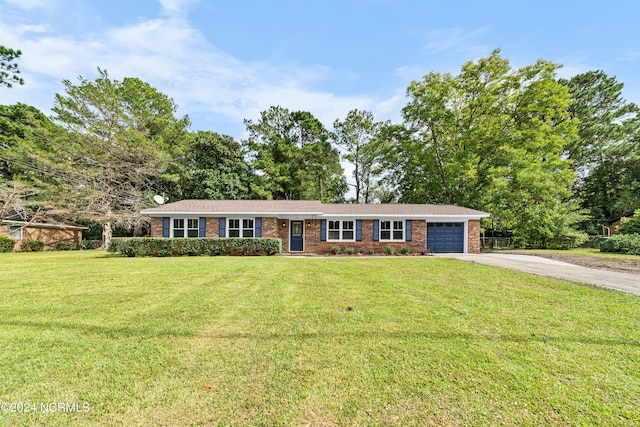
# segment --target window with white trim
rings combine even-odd
[[[173,218],[173,237],[178,238],[186,237],[191,238],[195,238],[199,237],[199,219],[197,218],[181,219],[183,218]]]
[[[327,241],[355,241],[355,221],[340,221],[336,220],[334,221],[327,221],[328,226],[327,229]]]
[[[385,220],[380,222],[380,241],[404,241],[404,221],[393,221]]]
[[[253,218],[248,218],[242,219],[238,218],[228,219],[228,237],[241,237],[250,238],[254,237],[255,233],[254,226],[255,222]]]
[[[21,226],[11,226],[10,224],[9,228],[9,232],[8,236],[10,239],[17,240],[22,240],[23,238],[23,227]]]

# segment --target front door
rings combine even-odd
[[[303,252],[303,221],[291,221],[290,234],[290,252]]]

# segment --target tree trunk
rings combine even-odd
[[[112,227],[112,221],[108,221],[102,224],[102,244],[101,249],[107,249],[111,242],[113,232]]]
[[[143,235],[143,226],[141,222],[140,221],[136,221],[135,225],[134,223],[133,236],[136,237],[142,237]]]

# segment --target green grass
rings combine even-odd
[[[435,426],[482,425],[640,425],[640,299],[636,296],[447,259],[428,257],[334,258],[235,257],[135,258],[108,257],[99,251],[0,254],[0,402],[87,402],[91,409],[85,413],[0,413],[0,425],[152,425],[156,426],[261,425],[431,425]]]
[[[599,258],[640,260],[640,256],[636,255],[625,254],[609,252],[602,252],[598,249],[588,248],[575,248],[566,250],[534,249],[509,250],[505,251],[511,253],[534,254],[553,254],[574,255],[587,256]],[[502,252],[500,251],[489,251],[492,252]]]

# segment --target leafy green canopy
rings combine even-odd
[[[640,208],[634,212],[633,216],[629,217],[624,217],[620,219],[620,224],[617,229],[618,234],[636,234],[640,235]]]
[[[174,199],[212,199],[216,200],[229,199],[249,199],[252,176],[250,167],[244,158],[244,151],[242,145],[229,136],[210,132],[200,131],[189,135],[184,154],[176,163],[180,170],[180,178],[178,184],[178,193]]]
[[[369,203],[374,200],[377,187],[376,177],[379,167],[382,154],[380,137],[380,133],[383,123],[376,122],[372,113],[368,111],[361,111],[356,109],[350,111],[344,121],[335,120],[332,137],[334,144],[344,150],[342,158],[353,165],[353,174],[356,203]]]
[[[23,139],[19,148],[22,165],[30,165],[39,174],[37,184],[56,196],[56,204],[73,212],[79,217],[95,221],[102,225],[104,245],[108,245],[114,226],[132,226],[139,230],[144,220],[138,212],[147,206],[159,179],[166,170],[173,152],[179,148],[189,122],[186,116],[180,119],[174,116],[177,107],[172,100],[137,78],[126,78],[122,81],[112,80],[106,71],[99,69],[99,76],[94,82],[81,77],[77,85],[64,80],[65,94],[57,94],[54,109],[55,119],[65,130],[49,139]]]
[[[568,160],[562,159],[563,148],[576,139],[576,125],[567,118],[570,98],[567,88],[556,82],[557,65],[541,60],[535,64],[515,70],[495,50],[490,57],[466,63],[458,76],[431,72],[420,81],[413,81],[406,91],[410,101],[402,111],[404,122],[403,126],[389,126],[385,131],[390,144],[386,158],[386,166],[390,173],[387,182],[395,186],[400,201],[410,203],[452,203],[492,212],[496,230],[511,230],[522,244],[544,245],[546,240],[566,237],[573,232],[571,226],[580,217],[575,203],[571,202],[570,187],[575,177]]]
[[[0,87],[3,86],[11,88],[13,84],[17,84],[24,85],[24,80],[19,76],[20,72],[17,63],[13,62],[13,61],[21,56],[22,52],[19,50],[14,50],[1,45],[0,46]]]
[[[65,130],[56,125],[41,112],[34,107],[19,103],[11,106],[0,106],[0,219],[7,215],[20,215],[25,220],[36,219],[38,215],[46,211],[60,215],[64,213],[57,210],[55,205],[46,199],[56,199],[57,193],[47,194],[46,188],[51,171],[46,162],[46,155],[52,155],[56,141],[65,136]]]
[[[258,197],[270,199],[313,200],[321,200],[325,202],[337,202],[342,201],[347,190],[346,182],[340,162],[339,154],[329,141],[329,133],[318,119],[308,112],[291,112],[287,109],[279,106],[272,106],[267,111],[263,111],[258,121],[245,120],[249,136],[245,142],[251,161],[251,166],[259,173],[252,190]]]
[[[623,84],[601,71],[591,71],[575,76],[569,80],[559,80],[568,87],[572,96],[572,101],[569,110],[572,120],[577,122],[579,138],[566,145],[566,152],[579,176],[574,189],[577,197],[581,199],[583,207],[590,211],[591,219],[602,220],[617,217],[640,207],[640,111],[637,105],[625,101],[622,96]]]

